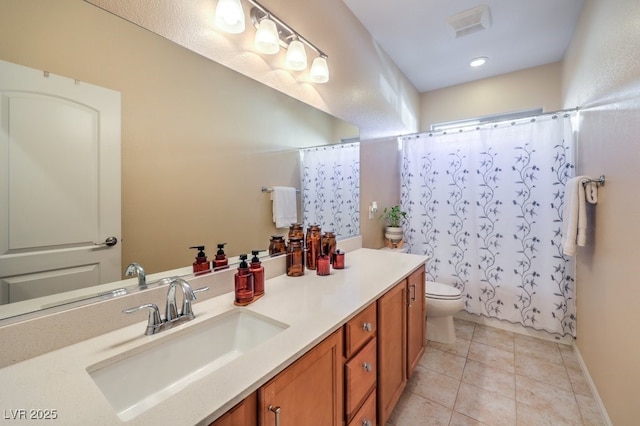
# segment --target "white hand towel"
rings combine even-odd
[[[585,193],[586,201],[591,204],[597,204],[598,196],[597,187],[598,187],[596,182],[589,182],[585,184]]]
[[[273,220],[275,223],[276,228],[284,228],[288,227],[293,223],[297,223],[297,210],[296,189],[291,187],[274,187],[270,197],[273,201]]]
[[[570,256],[574,256],[576,252],[576,246],[584,246],[586,243],[586,235],[587,221],[585,201],[585,189],[583,183],[590,179],[586,176],[578,176],[568,180],[565,189],[563,220],[562,232],[563,231],[562,246],[563,244],[563,253]]]

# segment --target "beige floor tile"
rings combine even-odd
[[[516,421],[516,405],[514,400],[466,383],[461,383],[460,388],[454,409],[454,411],[462,414],[489,425],[498,426],[502,425],[509,426],[513,426]]]
[[[582,426],[580,419],[572,420],[565,419],[547,411],[538,409],[521,403],[517,403],[517,426],[576,426]]]
[[[448,408],[453,408],[456,398],[460,381],[436,371],[425,368],[418,365],[414,374],[407,384],[406,390],[416,394],[424,398],[442,405]]]
[[[509,373],[515,373],[514,362],[514,356],[513,352],[505,351],[495,347],[472,341],[469,350],[468,358],[486,364],[495,368],[500,369]]]
[[[466,358],[456,355],[438,350],[431,347],[427,346],[424,354],[419,363],[421,366],[438,372],[454,378],[460,380],[466,360]]]
[[[495,347],[499,349],[513,353],[514,351],[514,333],[512,332],[501,330],[482,325],[476,325],[473,336],[472,341]]]
[[[546,411],[549,416],[563,418],[570,422],[577,422],[581,421],[581,415],[573,392],[565,390],[547,383],[543,382],[524,376],[516,375],[516,399],[518,403],[525,404],[542,412]]]
[[[446,344],[432,341],[428,341],[428,346],[446,352],[454,354],[459,356],[466,357],[468,353],[471,341],[457,337],[455,344]]]
[[[579,395],[575,395],[580,411],[582,415],[583,422],[585,426],[605,426],[606,424],[603,417],[599,407],[594,397],[589,396]]]
[[[476,325],[475,323],[459,319],[454,318],[454,326],[457,337],[470,341],[472,340],[473,333]]]
[[[581,369],[575,369],[572,367],[567,367],[567,370],[572,387],[574,393],[577,394],[589,397],[593,396],[591,389]]]
[[[573,391],[566,368],[562,362],[554,364],[531,356],[516,353],[515,362],[516,374],[529,377],[536,380],[541,381],[559,387],[568,391]]]
[[[436,403],[423,398],[411,392],[405,391],[401,397],[390,417],[386,425],[403,426],[431,426],[444,426],[448,425],[451,417],[452,410]]]
[[[572,368],[576,370],[582,370],[576,354],[571,346],[563,345],[559,345],[560,352],[562,357],[565,364],[568,368]]]
[[[459,413],[453,412],[449,426],[483,426],[487,424],[481,422]]]
[[[515,399],[515,375],[479,362],[472,360],[467,360],[463,374],[462,381],[493,392],[508,398]]]
[[[528,355],[554,364],[563,364],[563,360],[557,343],[547,341],[533,337],[527,336],[520,336],[516,335],[514,338],[515,350],[516,354]]]

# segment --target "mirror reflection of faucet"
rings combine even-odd
[[[129,264],[125,271],[125,276],[132,276],[136,274],[138,278],[138,285],[140,289],[147,289],[145,272],[143,268],[140,264],[134,262]]]
[[[194,290],[185,279],[177,277],[171,278],[167,294],[165,317],[164,321],[160,314],[159,307],[155,304],[151,303],[128,309],[122,312],[126,314],[130,314],[142,310],[149,310],[149,315],[145,335],[152,335],[164,330],[169,329],[175,325],[191,320],[195,318],[192,308],[192,303],[196,298],[196,293],[209,290],[209,286]],[[178,314],[176,298],[176,288],[180,288],[183,295],[183,301],[180,313]]]

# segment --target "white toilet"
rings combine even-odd
[[[451,344],[455,343],[456,338],[453,320],[453,315],[464,308],[464,303],[461,292],[456,288],[450,285],[430,281],[426,281],[426,305],[427,339],[436,342]]]

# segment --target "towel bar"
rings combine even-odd
[[[273,192],[273,188],[269,188],[264,186],[262,187],[261,188],[261,192],[265,193],[269,192]],[[297,189],[296,188],[296,193],[298,193],[301,191]]]
[[[590,179],[586,182],[583,183],[588,183],[593,182],[601,186],[604,186],[605,184],[605,175],[601,175],[598,179]]]

